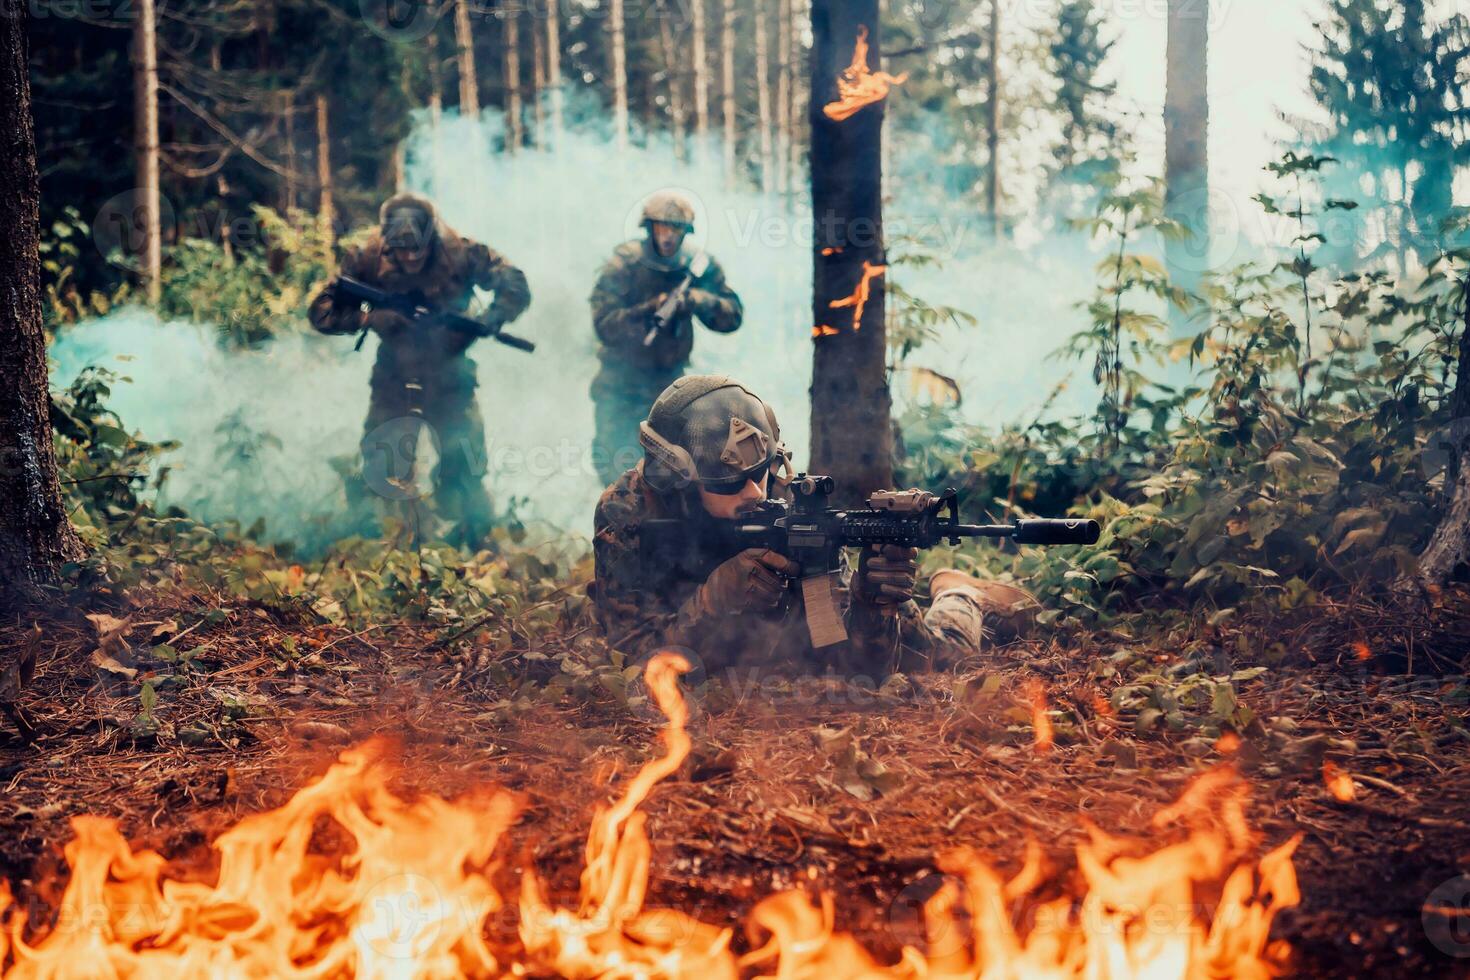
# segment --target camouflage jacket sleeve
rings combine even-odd
[[[364,322],[363,314],[358,304],[339,304],[336,292],[336,278],[320,290],[310,303],[309,320],[313,328],[324,334],[335,335],[354,333],[362,329]],[[353,248],[344,253],[339,272],[356,278],[365,278],[365,260],[360,249]]]
[[[845,567],[843,573],[843,587],[846,603],[845,620],[850,639],[851,671],[881,675],[902,670],[932,669],[953,662],[958,654],[975,647],[978,637],[965,635],[962,631],[949,636],[942,625],[931,624],[919,604],[911,600],[885,613],[853,596],[851,590],[852,569]]]
[[[595,333],[602,343],[615,349],[641,348],[649,326],[649,319],[654,311],[657,298],[645,298],[635,303],[630,303],[630,297],[637,295],[629,267],[615,256],[601,269],[590,299]]]
[[[697,640],[709,626],[696,598],[699,583],[681,583],[670,588],[648,580],[640,555],[638,523],[641,512],[641,493],[635,488],[621,482],[605,492],[596,512],[594,536],[595,579],[592,596],[595,615],[611,646],[637,657],[663,646],[697,647]]]
[[[726,282],[723,271],[719,264],[711,258],[709,268],[689,293],[689,307],[707,328],[717,332],[728,333],[736,331],[741,325],[743,317],[743,307],[739,298]]]
[[[523,272],[495,251],[479,243],[472,243],[469,247],[469,272],[471,280],[475,285],[494,292],[494,301],[486,316],[489,321],[503,325],[515,320],[527,309],[532,298],[526,277]]]

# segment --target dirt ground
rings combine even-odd
[[[696,748],[682,775],[658,787],[645,807],[655,851],[651,904],[679,907],[709,921],[737,926],[761,896],[804,881],[835,894],[838,922],[880,957],[918,939],[912,910],[932,889],[935,852],[970,844],[1003,870],[1017,868],[1028,837],[1044,845],[1058,883],[1068,880],[1083,818],[1110,832],[1149,837],[1149,819],[1205,768],[1231,760],[1252,788],[1248,814],[1266,849],[1304,832],[1296,860],[1304,902],[1277,917],[1276,934],[1294,946],[1293,974],[1314,977],[1470,977],[1470,935],[1462,875],[1470,874],[1470,774],[1461,705],[1458,735],[1445,735],[1436,678],[1417,688],[1365,672],[1344,683],[1339,667],[1279,669],[1242,686],[1241,699],[1263,718],[1289,714],[1300,732],[1283,754],[1248,744],[1231,753],[1183,736],[1140,736],[1108,714],[1092,667],[1102,648],[1005,647],[983,668],[989,684],[925,677],[876,692],[816,679],[710,685],[695,696],[690,728]],[[520,792],[525,803],[511,845],[565,892],[574,893],[591,809],[654,751],[657,712],[615,699],[538,699],[510,708],[461,647],[424,627],[385,625],[358,632],[294,621],[277,611],[234,604],[222,615],[215,596],[155,594],[128,612],[123,640],[135,647],[154,636],[190,657],[181,681],[160,682],[151,719],[142,714],[126,642],[98,663],[96,628],[79,614],[0,628],[0,664],[34,658],[37,668],[10,719],[0,719],[0,872],[41,910],[56,893],[68,818],[84,812],[115,816],[133,841],[185,861],[204,852],[214,834],[240,817],[280,803],[349,745],[379,735],[406,764],[402,787],[450,795],[490,782]],[[1006,720],[1024,707],[1022,677],[1043,679],[1049,706],[1068,712],[1051,752],[1037,751],[1026,726]],[[1323,785],[1324,758],[1356,777],[1357,798],[1339,803]],[[866,754],[868,786],[855,786],[847,761]],[[1410,749],[1402,732],[1425,732]]]

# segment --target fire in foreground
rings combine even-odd
[[[213,884],[173,876],[161,854],[132,850],[110,819],[78,817],[65,854],[71,872],[55,923],[31,936],[14,908],[0,934],[0,972],[7,978],[133,977],[388,978],[535,976],[646,978],[941,978],[1264,978],[1281,974],[1289,949],[1268,937],[1274,913],[1299,901],[1289,841],[1254,864],[1239,858],[1255,841],[1243,818],[1244,786],[1228,769],[1209,772],[1154,821],[1161,828],[1214,809],[1223,830],[1195,829],[1183,841],[1131,858],[1124,843],[1092,828],[1076,852],[1084,894],[1038,902],[1033,895],[1046,882],[1039,848],[1032,844],[1022,871],[1007,881],[967,848],[942,855],[938,866],[950,876],[923,908],[929,949],[906,948],[895,965],[880,965],[851,937],[833,931],[834,900],[791,890],[756,904],[747,922],[753,951],[738,956],[731,949],[732,934],[676,910],[647,907],[651,848],[640,806],[657,783],[678,769],[691,748],[677,677],[689,667],[678,655],[662,654],[649,663],[646,682],[669,722],[662,734],[664,755],[644,765],[614,804],[597,809],[589,833],[577,907],[556,907],[532,868],[525,871],[516,912],[519,942],[494,943],[486,930],[492,917],[513,909],[494,884],[497,846],[516,817],[512,795],[495,790],[450,801],[431,796],[406,801],[388,789],[389,771],[371,745],[351,751],[279,809],[244,819],[216,839],[220,870]],[[11,893],[0,881],[0,912],[11,906]]]

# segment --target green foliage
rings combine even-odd
[[[77,270],[91,244],[91,227],[73,206],[65,206],[40,238],[39,251],[44,296],[43,317],[48,326],[79,321],[88,317],[103,315],[128,297],[130,289],[124,285],[108,290],[87,290],[77,283]]]
[[[53,393],[50,413],[56,453],[69,515],[88,543],[94,547],[104,546],[129,530],[150,510],[142,495],[151,481],[155,489],[168,477],[167,467],[154,471],[155,460],[176,445],[141,441],[128,431],[116,414],[105,406],[112,384],[121,379],[110,371],[90,367],[80,373],[66,390]]]
[[[1062,122],[1062,137],[1055,151],[1060,174],[1088,181],[1120,157],[1120,130],[1109,104],[1116,95],[1116,83],[1100,81],[1103,66],[1116,41],[1103,39],[1102,14],[1093,0],[1065,0],[1058,9],[1055,33],[1047,42],[1047,62],[1056,83],[1053,108]]]
[[[1360,225],[1331,244],[1331,263],[1342,269],[1362,261],[1380,263],[1392,259],[1400,271],[1407,271],[1409,254],[1428,263],[1446,246],[1440,223],[1452,207],[1455,173],[1470,160],[1470,104],[1464,96],[1464,79],[1470,67],[1470,19],[1462,13],[1443,15],[1431,11],[1425,0],[1331,0],[1319,25],[1320,39],[1309,81],[1313,96],[1330,117],[1326,127],[1310,144],[1315,152],[1339,158],[1343,166],[1332,182],[1336,196],[1361,198],[1366,212]]]
[[[187,238],[169,250],[170,271],[164,282],[161,311],[164,316],[217,324],[222,344],[248,347],[283,333],[305,329],[303,313],[314,290],[329,276],[334,264],[331,245],[313,217],[297,210],[284,217],[268,207],[257,205],[252,208],[253,221],[258,234],[253,243],[245,247],[226,246],[212,239]]]
[[[1389,578],[1408,567],[1443,508],[1444,478],[1425,469],[1424,449],[1450,421],[1448,408],[1470,261],[1470,250],[1445,253],[1416,282],[1397,282],[1385,273],[1348,275],[1326,284],[1312,260],[1313,217],[1351,205],[1328,199],[1311,211],[1304,190],[1287,212],[1300,226],[1289,256],[1270,267],[1248,265],[1226,272],[1206,288],[1207,327],[1194,337],[1165,346],[1159,314],[1131,302],[1136,295],[1157,306],[1182,300],[1155,261],[1126,247],[1139,228],[1170,232],[1159,220],[1156,194],[1116,194],[1105,200],[1092,228],[1116,240],[1110,258],[1099,265],[1100,293],[1089,305],[1094,326],[1074,337],[1066,352],[1091,361],[1104,394],[1093,418],[1036,422],[991,433],[961,424],[938,408],[912,414],[902,423],[907,451],[900,478],[911,485],[958,487],[995,516],[1069,513],[1099,519],[1105,531],[1095,547],[1009,551],[981,545],[951,558],[962,565],[1015,574],[1051,601],[1052,617],[1064,611],[1103,622],[1177,598],[1206,598],[1225,607],[1251,602],[1289,609],[1312,601],[1322,588]],[[1194,376],[1181,388],[1161,385],[1149,373],[1170,356],[1187,359]],[[1290,156],[1272,172],[1294,182],[1315,175],[1327,160]],[[1312,350],[1308,323],[1320,334]]]

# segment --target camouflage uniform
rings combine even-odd
[[[686,310],[646,348],[643,343],[659,296],[674,289],[683,281],[690,256],[684,252],[672,258],[660,257],[648,239],[627,242],[619,246],[600,273],[590,299],[601,367],[590,388],[595,410],[594,462],[604,485],[610,483],[640,458],[637,430],[649,406],[668,385],[684,373],[693,347],[692,317],[696,316],[707,328],[724,334],[740,328],[743,312],[740,300],[726,283],[720,266],[712,258],[704,275],[690,288]]]
[[[677,568],[646,569],[640,552],[639,529],[642,521],[679,516],[670,512],[671,504],[645,483],[642,464],[625,474],[603,493],[595,514],[595,580],[589,588],[596,615],[611,645],[635,657],[669,645],[693,649],[709,673],[733,667],[764,667],[819,671],[831,669],[854,675],[881,677],[895,670],[909,671],[947,669],[979,653],[983,639],[982,607],[971,595],[957,591],[944,593],[924,612],[911,599],[887,615],[851,598],[847,586],[851,576],[844,571],[839,598],[850,637],[847,643],[817,651],[811,647],[799,592],[793,591],[790,604],[773,614],[708,617],[696,613],[691,598],[712,570],[735,552],[695,549],[694,559]],[[698,539],[699,514],[690,519],[691,537]]]
[[[476,399],[476,366],[467,351],[476,338],[426,321],[413,322],[393,311],[380,310],[364,313],[356,304],[339,302],[331,283],[310,304],[310,322],[325,334],[350,334],[369,328],[381,341],[371,378],[371,400],[361,445],[365,468],[386,472],[390,480],[405,480],[412,471],[415,440],[401,428],[384,423],[421,416],[438,438],[440,458],[433,477],[438,512],[456,524],[455,536],[466,546],[476,547],[488,529],[492,510],[482,481],[487,450],[483,420]],[[431,307],[463,314],[472,300],[474,287],[494,291],[494,303],[482,319],[504,325],[519,316],[531,302],[525,275],[495,251],[461,236],[435,219],[435,230],[427,263],[417,275],[403,272],[391,260],[380,230],[360,247],[349,250],[341,262],[341,273],[394,293],[420,292]],[[366,484],[358,479],[349,484],[349,501],[358,512],[369,510]]]

